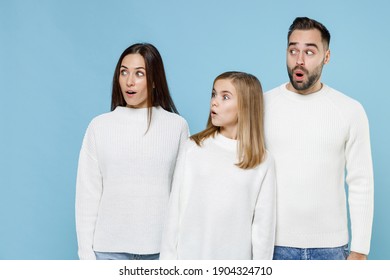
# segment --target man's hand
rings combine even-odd
[[[347,259],[348,260],[367,260],[367,255],[351,251]]]

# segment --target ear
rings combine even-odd
[[[324,63],[325,64],[327,64],[330,60],[330,49],[328,49],[325,54]]]

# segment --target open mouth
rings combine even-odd
[[[296,80],[301,81],[303,80],[305,72],[304,74],[304,71],[300,70],[296,70],[298,71],[295,71],[295,74],[294,72]]]
[[[136,94],[136,92],[134,91],[126,91],[127,94],[132,95]]]

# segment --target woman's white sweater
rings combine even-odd
[[[76,195],[76,225],[80,259],[95,259],[94,251],[109,252],[125,252],[139,254],[147,254],[158,253],[160,249],[162,225],[164,220],[167,208],[173,174],[179,149],[188,137],[188,126],[185,120],[177,114],[168,112],[160,107],[153,107],[150,127],[147,133],[147,108],[135,109],[124,107],[117,107],[114,111],[99,116],[93,119],[86,132],[80,153],[77,178]]]

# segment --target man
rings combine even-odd
[[[304,17],[299,17],[294,20],[288,32],[287,67],[290,82],[282,85],[265,94],[265,132],[267,148],[275,158],[277,182],[277,226],[274,259],[366,259],[369,252],[373,214],[373,176],[368,121],[363,107],[356,101],[322,83],[321,78],[323,66],[330,61],[330,33],[320,22]],[[346,192],[344,185],[344,177],[348,185],[348,200],[351,223],[351,249],[348,256],[349,233],[348,228]]]

